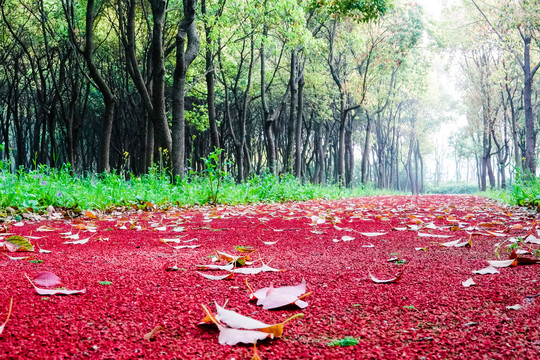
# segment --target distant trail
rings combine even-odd
[[[276,324],[300,312],[306,316],[286,323],[282,337],[257,343],[261,359],[464,358],[534,358],[540,352],[539,265],[497,267],[498,274],[478,275],[472,272],[488,267],[488,261],[509,259],[511,239],[526,238],[512,247],[525,251],[538,249],[537,216],[522,209],[506,207],[482,197],[427,195],[423,196],[380,196],[340,200],[245,206],[200,207],[166,212],[136,212],[110,215],[96,214],[72,221],[62,219],[8,224],[8,231],[25,237],[36,246],[34,253],[2,251],[0,259],[0,326],[5,320],[13,296],[13,310],[0,338],[0,355],[7,358],[157,358],[252,359],[253,345],[226,346],[218,343],[218,331],[215,325],[198,325],[205,315],[200,304],[215,312],[214,303],[268,324]],[[298,285],[304,278],[310,295],[303,299],[309,306],[300,310],[295,305],[276,310],[266,310],[250,301],[245,279],[253,289]],[[237,256],[246,256],[234,246],[252,247],[257,250],[249,256],[254,263],[239,268],[259,268],[264,264],[281,272],[262,272],[253,275],[235,274],[229,280],[208,280],[196,271],[222,278],[230,273],[226,270],[200,270],[195,265],[226,265],[224,261],[214,263],[210,257],[218,251]],[[33,279],[44,270],[58,275],[66,289],[86,289],[85,295],[39,296],[26,277]],[[358,345],[343,347],[326,345],[345,336],[359,339]],[[152,342],[142,338],[159,325],[165,329],[155,333]],[[476,285],[467,288],[461,284],[471,278]],[[520,259],[536,260],[532,254],[520,254]],[[375,283],[370,275],[379,280],[396,280],[392,283]],[[5,242],[9,235],[0,233],[0,242]],[[32,256],[22,260],[12,260],[8,257]]]

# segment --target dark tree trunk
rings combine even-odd
[[[199,38],[197,34],[195,21],[197,0],[184,0],[184,17],[179,25],[178,32],[176,38],[176,65],[173,80],[172,130],[172,158],[173,174],[182,178],[184,177],[185,143],[185,116],[184,112],[185,96],[185,87],[187,70],[199,52],[200,46]]]
[[[90,76],[96,84],[104,99],[105,111],[102,122],[102,132],[100,138],[100,152],[98,160],[98,172],[110,171],[109,156],[110,158],[110,143],[114,118],[115,102],[115,97],[111,89],[102,76],[94,62],[94,24],[96,16],[94,5],[94,0],[88,0],[86,14],[86,42],[84,52],[84,56],[89,72]]]
[[[152,119],[154,131],[155,142],[154,157],[159,158],[159,151],[167,159],[165,166],[170,165],[170,155],[172,152],[172,139],[166,115],[165,98],[165,89],[164,78],[165,74],[164,59],[163,36],[164,27],[167,4],[167,0],[151,0],[151,4],[153,19],[152,42],[152,47],[151,54],[153,67],[152,72],[152,109],[153,107]],[[167,154],[164,154],[166,149]]]
[[[201,11],[205,20],[204,25],[206,41],[205,54],[205,61],[206,73],[205,77],[207,88],[207,96],[206,94],[209,123],[209,129],[212,149],[219,149],[221,145],[220,144],[219,133],[217,123],[215,100],[215,77],[212,47],[213,42],[212,35],[212,26],[206,16],[207,15],[206,0],[201,0]]]

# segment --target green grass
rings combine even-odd
[[[292,176],[254,176],[244,183],[238,185],[227,175],[221,178],[219,189],[210,186],[207,174],[190,174],[189,177],[172,184],[167,174],[154,170],[148,174],[140,176],[113,173],[105,174],[90,174],[86,176],[72,176],[69,168],[55,169],[40,165],[36,170],[20,169],[15,175],[6,170],[0,170],[0,215],[6,215],[6,208],[11,212],[44,212],[49,206],[80,211],[92,209],[104,210],[122,207],[143,208],[150,204],[157,207],[202,205],[216,202],[223,204],[242,204],[295,201],[301,201],[313,199],[335,199],[358,196],[363,196],[390,193],[370,188],[361,188],[347,189],[336,186],[319,186],[301,183]]]
[[[426,185],[426,193],[431,194],[472,194],[478,192],[478,188],[476,184],[465,183],[459,182],[452,182],[448,183],[440,184],[436,187],[432,185]]]

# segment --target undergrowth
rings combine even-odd
[[[491,190],[484,193],[482,195],[492,198],[499,199],[509,204],[527,207],[540,210],[540,181],[537,177],[530,174],[520,172],[516,170],[516,177],[510,186],[504,190]]]
[[[237,185],[228,173],[220,176],[218,188],[215,177],[209,180],[208,173],[191,173],[184,179],[177,179],[173,184],[167,173],[153,169],[147,174],[139,176],[127,173],[88,174],[84,176],[72,175],[69,166],[57,169],[39,165],[35,170],[20,169],[16,174],[0,168],[0,217],[6,210],[20,212],[28,211],[35,212],[43,212],[50,206],[78,211],[92,209],[106,210],[121,207],[146,208],[150,207],[187,206],[209,204],[245,204],[267,202],[301,201],[313,199],[335,199],[349,197],[382,194],[382,191],[371,188],[359,188],[349,189],[336,186],[319,186],[311,184],[303,184],[292,176],[275,177],[270,175],[253,176],[244,183]]]

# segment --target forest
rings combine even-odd
[[[407,191],[415,194],[424,192],[428,172],[432,182],[444,181],[445,169],[453,169],[455,180],[471,180],[482,190],[507,187],[517,176],[535,176],[537,166],[538,90],[540,7],[536,0],[468,0],[449,2],[441,10],[441,18],[433,19],[415,2],[396,0],[86,0],[0,0],[0,161],[12,172],[44,165],[54,168],[68,168],[75,174],[122,171],[136,176],[158,168],[177,180],[205,169],[210,154],[219,154],[221,165],[239,184],[254,176],[291,175],[303,182],[351,187],[373,183],[377,188]],[[460,97],[454,100],[433,81],[434,64],[446,71],[455,71]],[[458,116],[466,120],[444,147],[435,136],[443,123],[452,124]],[[435,158],[433,170],[425,159]]]

